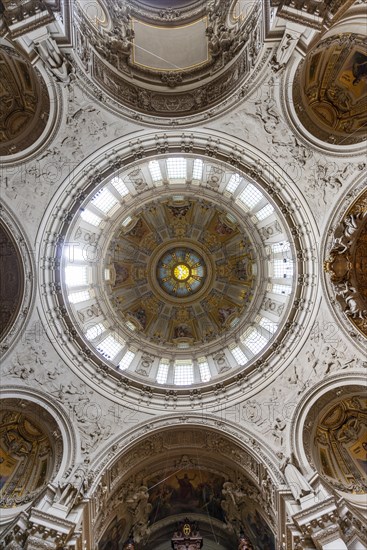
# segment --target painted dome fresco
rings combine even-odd
[[[336,143],[344,146],[364,141],[366,137],[366,109],[367,87],[366,73],[367,55],[365,36],[351,33],[346,33],[329,37],[323,40],[312,49],[298,68],[293,85],[293,96],[295,108],[299,119],[308,131],[319,139],[329,143]]]
[[[129,221],[126,227],[122,227],[109,250],[111,261],[111,282],[107,283],[111,291],[111,302],[118,317],[131,323],[136,331],[154,342],[180,346],[212,340],[236,324],[253,297],[256,267],[254,263],[254,251],[249,238],[240,228],[230,215],[204,200],[187,199],[179,196],[154,204]]]
[[[50,99],[46,84],[37,70],[33,68],[29,61],[12,46],[3,40],[0,44],[0,83],[2,107],[0,115],[0,156],[10,155],[27,148],[31,144],[37,141],[45,130],[50,111]]]
[[[249,368],[276,348],[273,343],[284,331],[285,322],[290,313],[296,289],[294,283],[297,267],[294,250],[294,239],[279,207],[252,178],[208,158],[172,155],[138,163],[128,169],[113,173],[89,193],[67,227],[61,261],[62,313],[69,324],[69,331],[85,352],[129,376],[144,377],[152,383],[182,385],[208,382],[218,376]]]

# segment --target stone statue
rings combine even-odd
[[[149,494],[147,486],[141,486],[137,491],[132,497],[132,505],[131,510],[133,517],[133,537],[135,542],[139,542],[148,534],[148,529],[149,515],[152,509],[152,505],[148,502],[149,498]]]
[[[340,304],[345,314],[355,319],[358,318],[363,319],[367,318],[367,311],[364,300],[362,296],[358,290],[351,285],[349,281],[343,283],[335,286],[336,292],[336,299]]]
[[[222,493],[225,499],[221,501],[221,506],[226,515],[226,519],[228,524],[232,524],[241,523],[241,514],[237,502],[236,493],[236,489],[235,485],[231,482],[226,482],[223,484]]]
[[[289,457],[285,457],[283,453],[281,452],[277,453],[277,455],[280,460],[279,467],[283,474],[292,493],[295,500],[299,503],[301,498],[309,494],[314,493],[314,491],[298,468],[294,465]]]
[[[88,473],[89,459],[86,459],[84,462],[79,464],[70,479],[67,483],[59,483],[58,486],[56,502],[61,505],[67,508],[71,508],[75,504],[81,503],[80,502],[87,491],[93,479],[93,472]]]
[[[359,228],[362,224],[366,215],[365,213],[359,213],[357,214],[350,214],[343,219],[338,225],[335,230],[334,237],[334,242],[332,247],[331,252],[332,253],[342,254],[346,252],[353,242],[354,239],[354,235]]]

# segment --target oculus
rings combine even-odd
[[[205,280],[206,270],[204,262],[201,256],[194,250],[187,248],[173,248],[165,253],[158,263],[157,270],[157,277],[160,287],[170,295],[181,297],[188,296],[197,292],[202,286]]]

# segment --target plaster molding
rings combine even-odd
[[[364,175],[360,175],[350,186],[347,193],[344,196],[344,200],[336,205],[331,214],[327,223],[327,230],[324,235],[321,244],[321,253],[325,262],[328,260],[333,247],[339,240],[335,238],[335,234],[340,227],[346,217],[346,213],[353,208],[354,203],[358,203],[358,198],[362,196],[365,191],[365,180]],[[324,271],[321,278],[321,283],[325,294],[328,298],[327,304],[334,318],[348,336],[349,340],[353,343],[356,348],[365,353],[366,338],[361,330],[348,318],[340,304],[337,302],[335,288],[330,279],[330,275]],[[345,246],[346,251],[350,250],[350,245],[353,239],[353,235],[350,236],[346,235],[344,241],[348,240],[347,244],[341,244],[340,247]],[[361,204],[362,212],[361,216],[366,216],[365,207]],[[360,302],[358,306],[360,309]],[[341,239],[342,235],[338,238]]]

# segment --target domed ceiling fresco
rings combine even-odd
[[[364,37],[356,34],[341,34],[324,39],[312,49],[298,68],[293,85],[293,96],[295,109],[300,120],[307,130],[316,137],[324,141],[341,145],[348,145],[360,142],[366,139],[367,135],[366,127],[367,123],[367,51]]]
[[[113,177],[87,200],[68,229],[73,247],[66,246],[63,255],[62,281],[71,325],[79,330],[82,338],[95,352],[120,370],[127,370],[162,383],[188,384],[209,381],[211,377],[230,370],[232,364],[245,365],[269,348],[274,336],[279,333],[292,299],[295,262],[286,225],[281,218],[281,213],[259,187],[232,170],[226,170],[211,161],[173,156],[140,164],[123,176]],[[129,184],[133,184],[148,192],[147,181],[155,187],[155,192],[141,204],[134,199],[126,209],[124,200],[129,204]],[[197,196],[183,186],[188,177],[197,186],[204,180],[209,182],[207,190]],[[219,203],[216,197],[219,184],[224,189]],[[230,198],[235,191],[237,195],[234,203]]]
[[[168,344],[193,344],[210,340],[229,329],[234,321],[238,321],[244,310],[250,303],[253,296],[255,280],[254,251],[249,238],[225,211],[213,206],[206,200],[182,199],[155,203],[143,213],[134,217],[124,229],[120,230],[109,251],[112,261],[111,299],[115,311],[119,317],[130,321],[142,335],[153,341]]]
[[[28,147],[40,137],[46,126],[50,110],[50,103],[48,91],[45,83],[40,75],[23,56],[18,53],[13,46],[9,46],[2,43],[0,47],[0,95],[2,106],[0,114],[0,155],[11,155]]]
[[[4,162],[0,214],[0,341],[2,385],[0,419],[0,550],[37,548],[89,550],[191,550],[186,527],[205,550],[358,550],[367,546],[365,525],[367,405],[365,386],[367,319],[367,194],[363,180],[367,95],[367,51],[363,33],[365,0],[74,0],[0,0],[0,91],[0,153]]]

